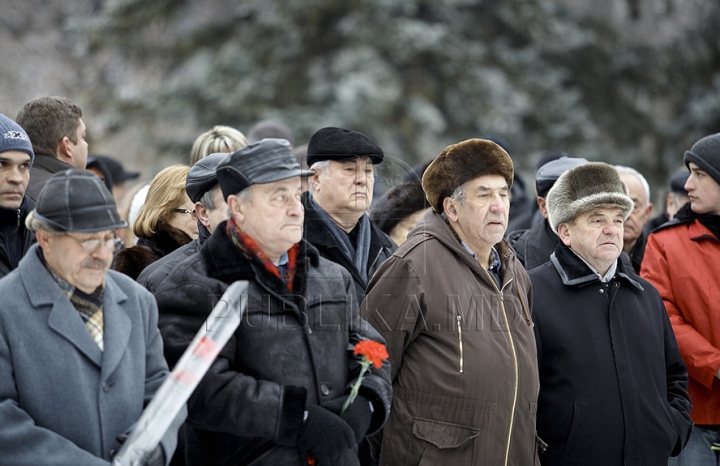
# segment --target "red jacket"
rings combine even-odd
[[[720,279],[720,241],[696,219],[685,223],[677,222],[651,234],[648,240],[642,265],[641,276],[651,282],[658,290],[663,300],[675,333],[680,352],[688,368],[689,378],[688,390],[693,406],[690,417],[698,425],[720,425],[720,381],[714,377],[720,363],[720,290],[718,286]]]

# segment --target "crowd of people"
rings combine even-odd
[[[295,146],[290,129],[280,121],[262,121],[245,133],[220,125],[196,137],[187,165],[169,165],[147,184],[127,185],[140,177],[112,156],[89,155],[82,109],[68,98],[48,96],[29,101],[14,119],[0,114],[0,407],[0,465],[110,465],[147,406],[232,282],[248,281],[248,304],[242,321],[156,447],[145,455],[142,465],[569,465],[720,465],[720,315],[717,311],[720,246],[720,133],[701,138],[679,159],[688,169],[671,175],[665,208],[654,218],[649,183],[637,169],[584,159],[562,152],[547,152],[535,168],[536,202],[521,206],[521,182],[503,141],[478,138],[454,143],[379,196],[375,194],[376,166],[386,159],[381,146],[359,131],[334,127],[319,128],[304,146]]]

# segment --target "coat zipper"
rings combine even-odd
[[[498,289],[503,316],[508,331],[508,335],[513,355],[514,371],[515,376],[514,381],[514,393],[508,435],[507,446],[506,444],[505,466],[507,466],[509,459],[509,454],[512,435],[512,431],[514,424],[514,419],[517,406],[519,375],[518,361],[517,354],[512,333],[504,304],[504,296],[502,290]]]
[[[511,440],[512,438],[512,432],[517,405],[519,378],[519,370],[517,353],[508,317],[504,304],[504,295],[502,290],[513,281],[512,278],[502,286],[502,289],[498,289],[496,282],[487,270],[483,268],[493,286],[498,294],[505,324],[508,330],[508,336],[513,356],[514,380],[514,387],[512,409],[511,409],[505,457],[504,466],[508,465]]]
[[[458,340],[459,348],[459,372],[462,373],[464,372],[464,355],[463,350],[462,329],[462,325],[461,323],[462,319],[461,315],[457,315]]]

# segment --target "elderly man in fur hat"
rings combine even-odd
[[[432,210],[427,212],[396,252],[383,264],[370,282],[360,313],[386,338],[390,358],[394,396],[391,413],[383,435],[371,438],[382,465],[425,464],[460,465],[537,465],[535,426],[535,409],[538,391],[537,360],[531,317],[531,285],[527,274],[504,237],[508,221],[509,195],[513,180],[513,164],[508,154],[498,145],[488,140],[470,139],[447,147],[430,165],[423,176],[422,185]]]
[[[618,259],[623,249],[623,224],[635,206],[616,169],[605,163],[593,162],[573,168],[562,174],[547,195],[548,217],[551,227],[561,240],[547,263],[529,272],[533,285],[534,318],[540,379],[540,391],[537,410],[537,432],[549,447],[539,456],[543,466],[574,464],[605,466],[618,465],[634,466],[667,464],[670,455],[677,455],[685,445],[692,425],[689,417],[690,403],[687,391],[687,373],[660,295],[650,283],[635,274],[631,265]]]

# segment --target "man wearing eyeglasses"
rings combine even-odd
[[[0,410],[0,464],[107,465],[120,446],[123,435],[130,432],[142,411],[169,373],[163,356],[156,304],[151,294],[125,276],[109,269],[117,239],[113,231],[126,225],[118,215],[113,198],[97,176],[84,170],[70,169],[52,176],[41,191],[36,208],[28,215],[25,225],[36,234],[38,244],[31,247],[16,269],[0,281]],[[156,449],[143,460],[142,464],[155,466],[166,465],[175,448],[178,428],[185,416],[183,412],[175,421]]]

